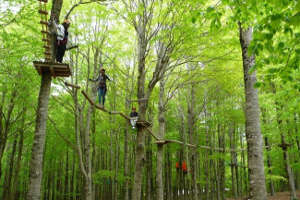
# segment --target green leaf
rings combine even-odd
[[[284,44],[285,43],[281,42],[278,44],[278,49],[282,49],[281,50],[284,48]]]
[[[297,28],[300,24],[300,12],[297,13],[293,16],[290,18],[290,24],[296,26]]]
[[[262,84],[261,82],[257,82],[254,84],[254,88],[259,88],[263,85]]]
[[[269,70],[268,68],[268,73],[274,74],[274,73],[278,72],[278,68],[270,68]]]

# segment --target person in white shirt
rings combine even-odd
[[[137,128],[136,127],[136,123],[138,120],[138,113],[136,112],[136,108],[134,107],[132,107],[132,110],[130,114],[130,122],[132,126],[133,129]]]
[[[57,42],[56,57],[56,61],[62,63],[68,41],[68,29],[70,25],[70,21],[67,19],[65,19],[62,24],[57,25],[56,23],[55,25],[57,29]]]

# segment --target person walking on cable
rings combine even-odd
[[[130,114],[130,122],[132,126],[133,129],[137,128],[136,127],[136,123],[138,120],[138,113],[136,112],[136,108],[134,107],[132,107],[132,110]]]
[[[99,75],[96,79],[89,79],[89,80],[94,82],[98,82],[98,92],[99,104],[103,106],[104,108],[105,98],[107,90],[106,80],[112,81],[111,80],[105,73],[105,69],[101,67]]]

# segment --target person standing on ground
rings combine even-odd
[[[132,107],[132,110],[130,114],[130,122],[132,126],[133,130],[134,129],[136,128],[136,123],[138,119],[138,113],[136,112],[136,108],[134,107]]]
[[[98,92],[99,104],[103,106],[104,108],[105,98],[107,90],[106,80],[112,81],[111,80],[105,73],[105,69],[103,68],[101,68],[100,71],[98,78],[93,80],[94,79],[89,79],[89,80],[94,82],[98,82]]]

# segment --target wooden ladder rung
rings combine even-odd
[[[47,0],[38,0],[38,1],[46,3],[49,1]]]
[[[50,34],[50,32],[42,30],[41,33],[46,34]]]
[[[37,11],[41,14],[46,15],[48,15],[48,12],[43,10],[41,10]]]
[[[47,25],[48,25],[48,22],[46,21],[40,21],[40,24]]]
[[[51,56],[51,53],[49,52],[44,52],[45,55],[50,56]]]
[[[50,46],[44,45],[43,48],[48,49],[50,49]]]
[[[42,41],[46,42],[50,42],[50,40],[48,39],[42,39]]]

